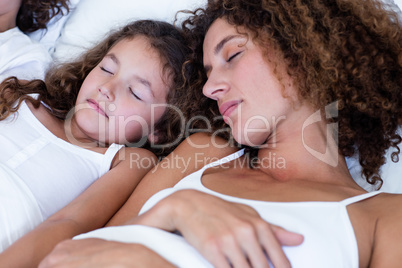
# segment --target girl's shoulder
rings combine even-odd
[[[145,165],[151,168],[157,164],[158,160],[155,154],[148,150],[143,148],[131,147],[122,147],[116,154],[113,159],[111,167],[113,168],[117,166],[118,164],[125,163],[131,166],[135,165],[139,165],[143,166]]]

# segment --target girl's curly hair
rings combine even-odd
[[[166,22],[147,20],[139,20],[125,26],[121,29],[111,34],[104,40],[71,63],[62,64],[56,68],[51,68],[46,75],[45,80],[20,81],[15,77],[7,78],[0,86],[0,120],[4,119],[17,111],[22,101],[29,100],[37,107],[43,102],[50,107],[53,115],[64,120],[71,109],[75,106],[75,102],[82,84],[89,72],[98,65],[110,49],[121,40],[132,39],[137,36],[142,36],[148,39],[151,46],[160,56],[163,67],[163,72],[168,78],[169,91],[166,102],[175,107],[186,88],[182,67],[189,50],[181,30]],[[145,147],[151,150],[158,156],[167,155],[177,144],[176,140],[183,130],[175,126],[181,126],[181,118],[177,117],[173,109],[167,109],[160,120],[156,123],[154,128],[158,133],[158,144],[162,145],[154,147],[147,143]],[[27,94],[38,94],[37,100]]]
[[[65,15],[64,12],[69,13],[69,5],[68,7],[69,0],[40,0],[42,1],[34,0],[23,0],[20,8],[17,15],[16,23],[19,29],[23,32],[28,33],[33,32],[39,29],[47,29],[47,24],[51,19],[59,14]]]
[[[327,105],[338,101],[338,138],[340,153],[345,156],[351,156],[358,152],[363,175],[369,183],[381,187],[382,181],[379,171],[381,166],[385,163],[385,153],[388,148],[393,147],[392,160],[397,163],[399,157],[401,137],[397,132],[398,125],[402,124],[402,46],[401,23],[397,13],[381,1],[372,0],[210,0],[206,9],[197,9],[182,25],[191,44],[192,52],[189,62],[199,70],[193,85],[198,88],[198,92],[193,92],[203,104],[202,110],[209,106],[209,116],[214,116],[218,113],[216,104],[212,104],[202,96],[201,88],[206,80],[202,63],[202,48],[204,37],[208,29],[217,18],[224,18],[231,24],[247,29],[251,37],[264,50],[269,44],[281,52],[288,67],[288,72],[293,78],[299,90],[299,98],[310,103],[315,108],[322,109]],[[193,105],[188,108],[196,114],[201,112]]]

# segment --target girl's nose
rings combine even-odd
[[[106,83],[98,88],[99,93],[103,95],[107,100],[112,101],[113,101],[115,96],[113,86],[111,83]]]

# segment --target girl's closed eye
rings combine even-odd
[[[132,95],[137,99],[141,101],[142,101],[141,97],[135,93],[131,87],[129,87],[129,89]]]
[[[113,75],[113,72],[109,71],[109,70],[102,66],[100,66],[100,69],[105,72],[109,74]]]

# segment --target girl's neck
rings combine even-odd
[[[88,135],[84,133],[78,125],[75,120],[75,119],[74,115],[71,119],[68,119],[64,121],[64,130],[66,137],[67,141],[73,144],[83,148],[90,149],[98,147],[100,147],[99,143],[97,140],[91,139]],[[104,145],[100,146],[104,148]]]

